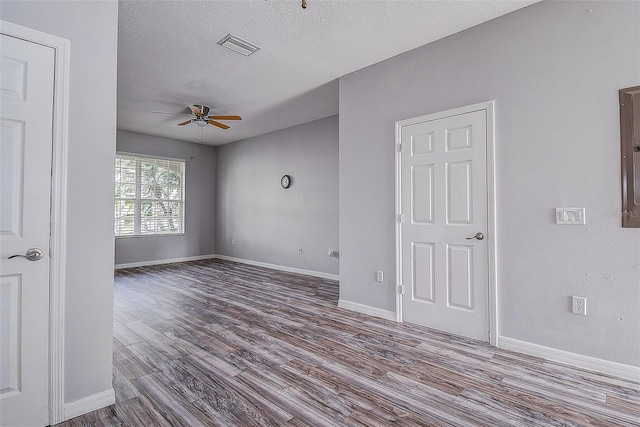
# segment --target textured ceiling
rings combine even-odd
[[[219,145],[322,118],[338,113],[338,78],[349,73],[531,4],[536,1],[427,1],[382,0],[372,1],[350,0],[308,0],[308,9],[302,9],[299,0],[171,1],[141,1],[121,0],[119,4],[118,105],[118,129],[194,142],[199,138],[206,144]],[[187,104],[204,104],[211,107],[210,114],[221,115],[238,114],[244,118],[238,122],[227,122],[232,128],[226,131],[209,125],[200,130],[193,124],[182,127],[176,126],[183,118],[151,113],[155,111],[188,113]],[[229,32],[261,47],[258,52],[246,57],[215,44]]]

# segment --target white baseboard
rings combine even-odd
[[[257,261],[249,260],[223,255],[216,255],[215,258],[225,260],[266,268],[287,272],[295,273],[305,275],[327,279],[339,281],[339,275],[332,274],[303,269],[272,264]]]
[[[92,411],[106,407],[115,403],[115,393],[113,388],[97,393],[75,401],[65,403],[64,414],[64,419],[68,420],[75,417],[83,415]]]
[[[503,336],[499,336],[498,341],[498,347],[501,348],[539,357],[552,361],[566,364],[581,368],[595,371],[637,381],[640,381],[640,367],[632,366],[565,351],[539,345]]]
[[[393,321],[396,321],[396,313],[391,311],[386,310],[362,304],[340,299],[338,302],[338,307],[357,312]]]
[[[167,259],[146,261],[132,263],[116,264],[114,269],[120,269],[136,267],[157,265],[173,263],[189,261],[192,261],[216,258],[216,255],[211,255],[191,256],[187,257]]]

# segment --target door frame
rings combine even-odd
[[[498,334],[497,247],[496,200],[495,155],[495,100],[480,103],[395,122],[395,158],[396,172],[395,176],[396,222],[396,281],[397,285],[396,296],[396,320],[403,323],[402,287],[403,283],[402,270],[402,207],[401,190],[402,182],[401,178],[402,156],[400,146],[403,127],[425,122],[478,111],[486,111],[486,135],[487,213],[487,246],[488,253],[487,260],[488,268],[489,334],[488,338],[491,345],[498,346]]]
[[[50,293],[49,312],[49,421],[52,425],[64,421],[65,391],[65,324],[66,248],[67,186],[68,119],[69,99],[70,41],[56,36],[6,21],[0,19],[0,33],[54,49],[54,82],[53,105],[52,156],[51,205],[50,204],[51,226],[49,244],[50,265],[49,280]]]

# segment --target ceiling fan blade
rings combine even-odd
[[[186,121],[185,121],[178,124],[178,126],[183,126],[191,123],[195,120],[191,119]]]
[[[151,113],[158,114],[171,115],[178,116],[182,116],[189,117],[193,116],[190,114],[174,113],[155,111],[154,111]]]
[[[209,116],[208,119],[221,120],[241,120],[243,119],[239,116],[235,115],[231,115],[227,116]]]
[[[213,120],[208,120],[207,123],[218,127],[225,130],[230,128],[230,127],[224,124],[217,122]]]
[[[197,116],[201,116],[203,115],[199,107],[195,105],[189,105],[189,107],[193,113],[194,114]]]

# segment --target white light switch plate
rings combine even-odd
[[[567,225],[582,225],[586,224],[585,219],[585,208],[567,207],[561,208],[556,208],[556,224]]]

